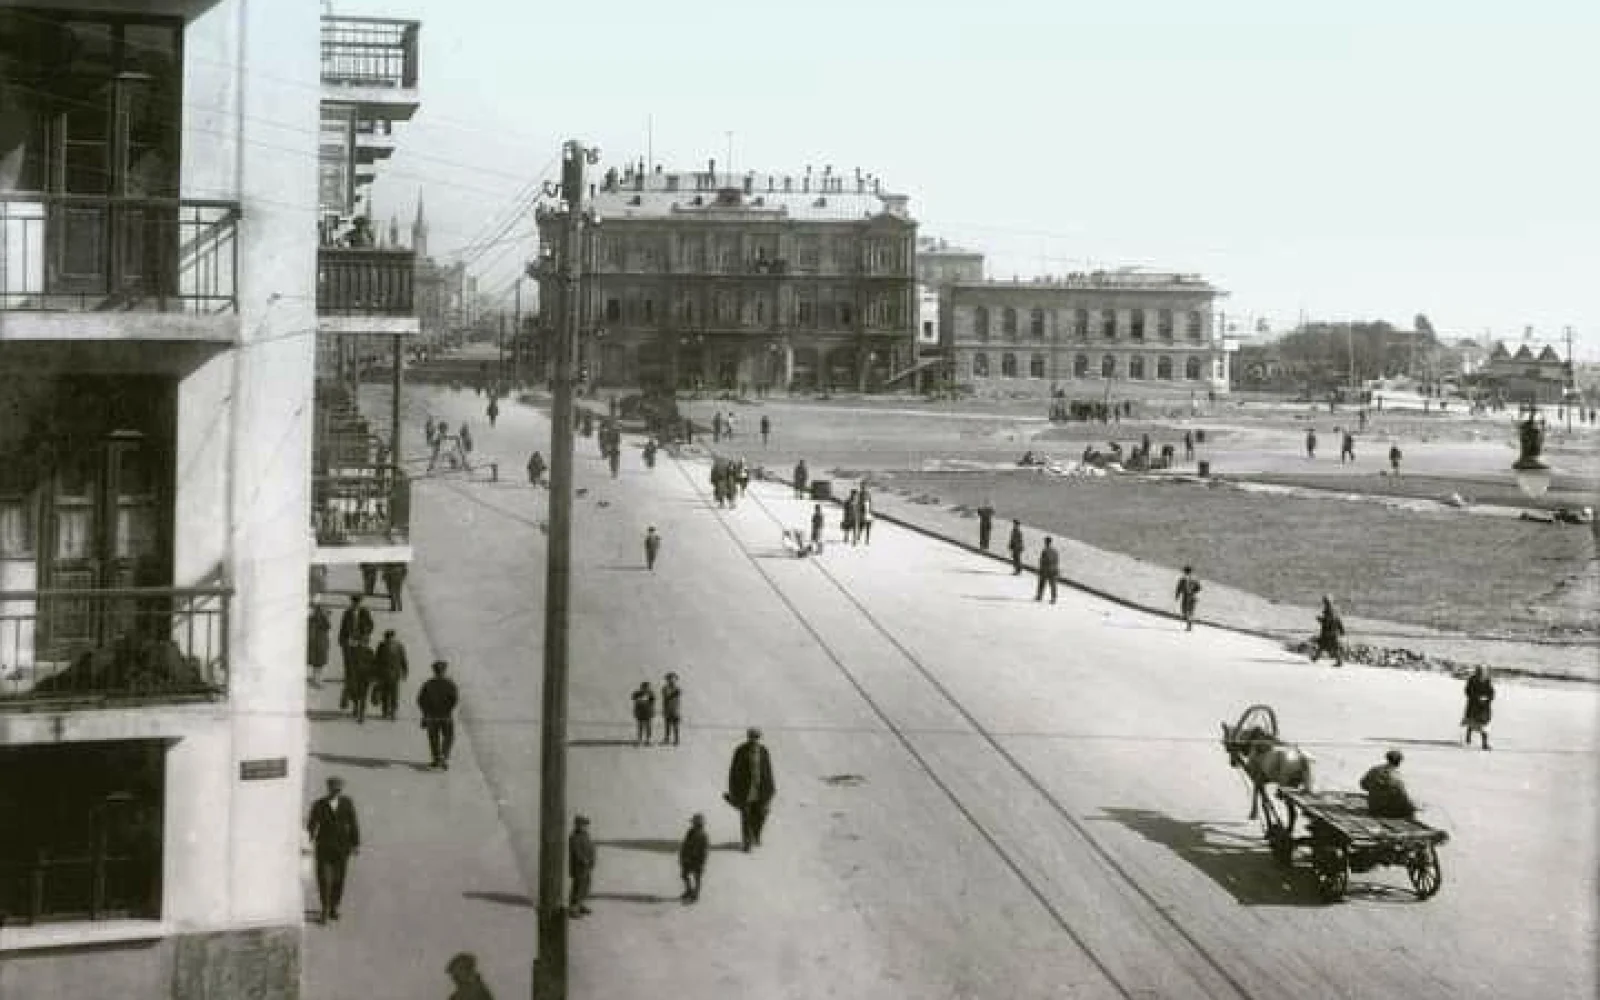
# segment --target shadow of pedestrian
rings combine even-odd
[[[1364,741],[1383,744],[1395,744],[1415,746],[1428,746],[1454,748],[1459,748],[1467,745],[1459,741],[1451,739],[1433,739],[1386,737],[1363,737]]]
[[[501,905],[531,908],[535,906],[534,900],[525,894],[490,891],[467,891],[462,893],[463,898],[479,901],[496,903]]]
[[[675,896],[665,896],[647,893],[591,893],[586,899],[593,900],[605,900],[623,902],[647,904],[654,904],[678,902],[679,898]]]
[[[621,565],[611,565],[599,567],[602,571],[619,572],[641,572],[646,571],[647,567],[637,564],[623,564]]]
[[[634,739],[612,738],[595,738],[591,739],[573,739],[568,741],[568,747],[633,747],[637,744]]]
[[[350,717],[350,713],[344,710],[307,709],[307,718],[312,721],[333,721],[344,718]]]
[[[345,755],[313,751],[310,755],[328,764],[373,769],[384,769],[392,767],[408,767],[415,771],[426,773],[432,770],[431,766],[416,761]]]
[[[630,850],[666,854],[676,854],[680,846],[680,842],[676,840],[660,839],[619,839],[615,840],[595,840],[595,846],[612,848],[622,850]]]

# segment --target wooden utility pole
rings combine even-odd
[[[585,167],[594,154],[576,140],[565,142],[562,188],[563,236],[558,250],[559,300],[551,353],[552,392],[547,566],[542,705],[540,808],[537,903],[538,937],[532,992],[534,1000],[567,1000],[567,914],[563,902],[566,872],[566,746],[568,683],[568,642],[573,482],[574,369],[573,355],[578,333],[583,274],[580,268],[585,196]]]

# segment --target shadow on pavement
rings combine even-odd
[[[599,567],[602,571],[619,572],[643,572],[648,569],[643,565],[637,564],[624,564],[622,565],[611,565]]]
[[[619,738],[595,738],[593,739],[577,739],[569,740],[567,746],[572,747],[632,747],[636,745],[635,740]]]
[[[350,717],[350,712],[343,710],[309,709],[307,712],[308,719],[312,721],[333,721]]]
[[[605,900],[623,902],[651,904],[678,902],[678,897],[644,893],[593,893],[586,897],[590,900]]]
[[[1365,737],[1363,741],[1384,744],[1396,744],[1414,746],[1429,746],[1453,748],[1461,748],[1466,745],[1457,740],[1388,737]]]
[[[467,891],[462,893],[464,898],[479,901],[490,902],[510,906],[530,908],[535,906],[534,901],[525,894],[490,891]]]
[[[1308,868],[1286,870],[1274,864],[1264,840],[1255,834],[1254,825],[1247,827],[1251,833],[1247,838],[1221,824],[1178,820],[1158,812],[1141,809],[1102,807],[1105,818],[1119,823],[1148,840],[1168,848],[1217,883],[1241,905],[1321,906]],[[1231,822],[1225,826],[1236,828],[1246,825]]]
[[[638,838],[638,839],[595,840],[595,846],[673,855],[677,853],[681,845],[679,840]],[[742,844],[737,841],[727,841],[710,846],[713,851],[742,851]]]
[[[330,764],[377,769],[384,769],[392,767],[408,767],[415,771],[427,773],[433,771],[429,765],[415,761],[345,755],[322,752],[312,752],[311,756]]]

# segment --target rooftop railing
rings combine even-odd
[[[416,255],[414,250],[328,247],[318,250],[318,282],[317,309],[320,314],[331,315],[411,316],[415,314],[414,285]]]
[[[352,86],[390,88],[415,88],[417,84],[420,22],[395,19],[327,16],[322,19],[321,42],[321,73],[323,83]]]
[[[125,310],[208,314],[236,312],[239,203],[226,201],[89,195],[0,192],[0,310],[99,311]]]
[[[344,467],[328,474],[313,476],[312,526],[319,546],[377,544],[402,544],[408,539],[411,483],[403,470],[390,466]]]
[[[54,700],[186,698],[225,695],[228,683],[228,639],[230,588],[177,588],[67,589],[0,592],[0,710],[11,704]]]

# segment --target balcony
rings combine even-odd
[[[238,203],[184,199],[0,192],[0,340],[114,340],[145,339],[232,342],[237,338]]]
[[[221,697],[227,692],[230,588],[187,588],[68,589],[0,592],[0,710],[58,701],[185,700]]]
[[[421,22],[383,18],[325,16],[322,20],[321,43],[321,72],[324,100],[359,106],[365,114],[390,120],[408,120],[418,107],[419,37]]]
[[[411,504],[411,481],[402,469],[385,465],[346,466],[312,478],[312,526],[318,551],[314,561],[320,564],[359,562],[409,562],[409,516]]]
[[[318,251],[318,277],[317,310],[322,332],[410,335],[420,332],[420,321],[415,312],[415,251],[407,249],[386,249],[323,247]]]

